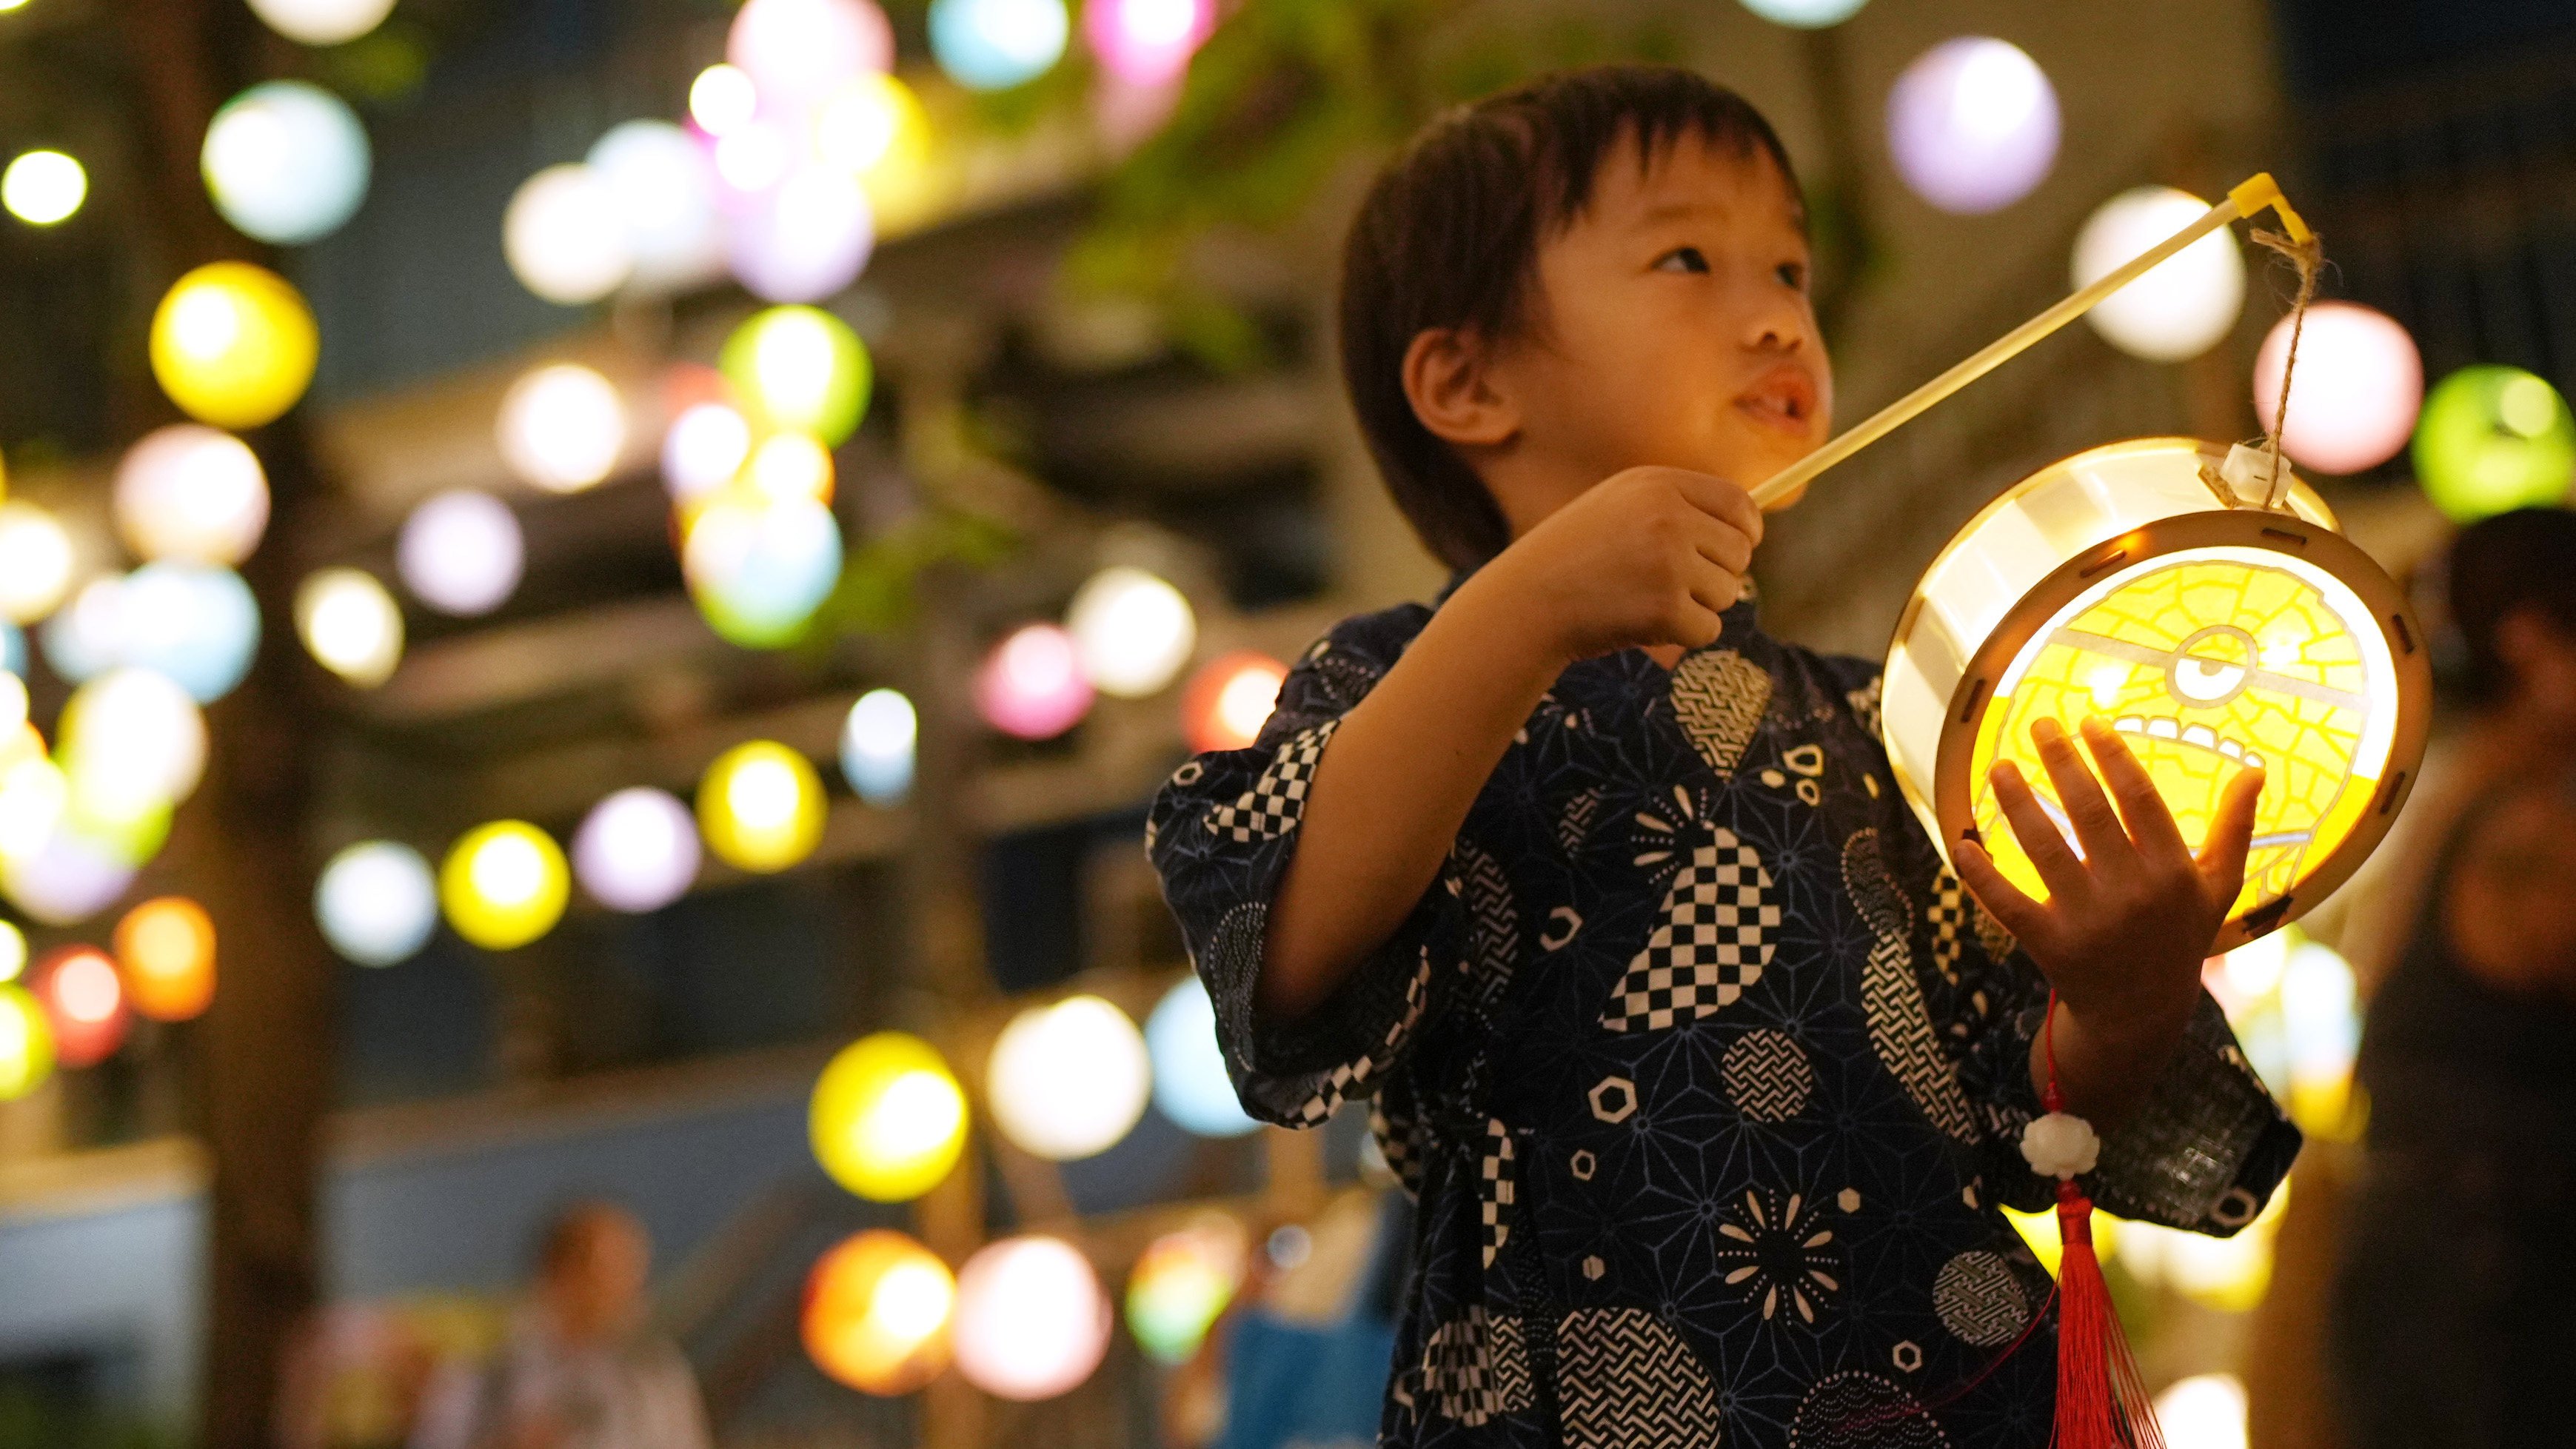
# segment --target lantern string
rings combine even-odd
[[[2283,507],[2287,493],[2287,476],[2282,470],[2281,449],[2291,398],[2291,389],[2306,313],[2314,296],[2323,263],[2322,238],[2312,234],[2300,241],[2262,228],[2252,228],[2252,240],[2289,261],[2297,273],[2298,285],[2291,307],[2292,329],[2273,419],[2265,443],[2268,454],[2268,489],[2265,507],[2276,511]]]

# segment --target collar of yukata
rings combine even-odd
[[[1721,641],[1743,639],[1759,629],[1759,592],[1757,580],[1748,575],[1744,581],[1744,591],[1739,600],[1721,615],[1722,625]],[[1454,571],[1431,605],[1436,611],[1477,571],[1471,568]]]

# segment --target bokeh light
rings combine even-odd
[[[585,163],[615,200],[631,265],[629,284],[645,291],[667,291],[700,284],[719,275],[723,265],[723,230],[712,160],[706,148],[679,126],[659,120],[632,120],[610,128],[589,151]]]
[[[1097,1368],[1107,1348],[1112,1326],[1112,1311],[1091,1264],[1074,1246],[1052,1236],[1026,1235],[991,1243],[968,1259],[959,1276],[953,1351],[959,1372],[974,1386],[1001,1398],[1028,1402],[1055,1397],[1081,1384]]]
[[[0,982],[16,982],[23,975],[29,959],[29,948],[24,933],[13,923],[0,919]]]
[[[1188,1362],[1242,1283],[1250,1245],[1241,1223],[1223,1213],[1207,1213],[1149,1243],[1131,1273],[1125,1300],[1127,1326],[1150,1357],[1169,1367]]]
[[[719,366],[747,415],[761,431],[793,431],[808,434],[835,448],[848,439],[863,417],[872,387],[872,369],[866,350],[850,327],[832,314],[810,306],[792,305],[768,308],[747,320],[729,337],[720,355]]]
[[[412,509],[397,537],[396,568],[404,584],[420,601],[446,614],[463,617],[485,615],[505,602],[519,585],[524,565],[523,534],[514,512],[500,500],[478,490],[458,489],[436,494]]]
[[[627,281],[635,265],[622,202],[616,187],[585,164],[568,163],[544,168],[522,184],[510,202],[503,220],[504,254],[514,274],[533,295],[561,305],[580,305],[604,298]]]
[[[939,1375],[949,1362],[949,1329],[956,1298],[956,1282],[945,1264],[920,1243],[896,1231],[872,1228],[842,1241],[819,1259],[807,1279],[801,1322],[803,1345],[816,1366],[836,1381],[865,1393],[888,1397],[917,1391]]]
[[[27,647],[23,631],[0,612],[0,671],[23,676],[28,666]],[[0,731],[0,737],[5,737],[5,731]]]
[[[391,11],[396,0],[250,0],[251,9],[271,28],[286,38],[312,47],[333,46],[356,40],[377,28]]]
[[[714,150],[714,167],[723,186],[733,193],[727,200],[728,209],[747,209],[758,204],[760,198],[777,187],[797,161],[797,150],[789,129],[781,119],[755,118],[721,136]]]
[[[1194,975],[1179,982],[1164,995],[1148,1018],[1144,1033],[1152,1065],[1152,1101],[1164,1115],[1194,1134],[1215,1137],[1235,1137],[1258,1130],[1260,1123],[1242,1111],[1217,1040],[1214,1006],[1203,982]]]
[[[845,777],[860,798],[879,806],[897,804],[909,793],[915,773],[919,721],[914,706],[904,694],[889,687],[870,690],[855,702],[844,723],[840,744],[840,764]]]
[[[123,597],[124,578],[108,573],[91,579],[41,626],[38,635],[44,658],[56,675],[69,682],[81,683],[115,666],[123,657],[125,643]]]
[[[533,369],[515,381],[504,397],[496,419],[496,439],[505,462],[516,476],[537,487],[555,493],[576,492],[598,484],[614,473],[627,439],[628,419],[624,402],[616,386],[594,369],[574,363],[556,363]]]
[[[64,706],[60,723],[60,753],[76,814],[103,827],[126,828],[190,796],[203,774],[208,743],[205,721],[197,703],[174,681],[152,670],[123,665],[78,686]]]
[[[1937,45],[1908,66],[1896,82],[1888,101],[1888,141],[1897,170],[1911,188],[1937,208],[1962,215],[1994,212],[2026,196],[2050,172],[2060,140],[2060,106],[2047,76],[2024,51],[2004,40],[1963,36]]]
[[[1186,597],[1172,584],[1145,570],[1120,564],[1098,571],[1074,596],[1066,618],[1087,680],[1102,693],[1121,698],[1144,698],[1165,688],[1187,662],[1197,639],[1195,616]]]
[[[1043,740],[1065,733],[1089,713],[1095,694],[1081,667],[1080,653],[1071,634],[1053,624],[1030,624],[1018,629],[996,644],[980,667],[974,684],[978,712],[996,729],[1022,739]]]
[[[118,848],[88,840],[58,824],[31,852],[0,857],[0,889],[27,915],[48,925],[71,926],[90,919],[122,897],[134,882],[135,868]]]
[[[0,204],[21,221],[42,227],[57,224],[74,215],[84,202],[89,187],[85,170],[75,158],[56,150],[45,149],[20,153],[0,175]]]
[[[2172,1449],[2247,1449],[2249,1438],[2249,1398],[2244,1384],[2235,1375],[2221,1372],[2197,1374],[2176,1381],[2155,1396],[2152,1405],[2162,1433],[2162,1442]]]
[[[47,754],[41,738],[31,725],[23,727],[0,753],[0,863],[16,863],[34,859],[53,840],[68,802],[68,784],[61,769]]]
[[[928,114],[912,89],[896,76],[872,73],[861,76],[841,89],[815,114],[814,149],[821,163],[855,176],[869,199],[880,236],[924,220],[937,200],[939,173],[932,165],[935,140]]]
[[[298,634],[312,658],[345,681],[362,689],[383,685],[399,665],[404,645],[404,630],[400,610],[390,593],[371,575],[356,569],[337,566],[316,571],[301,583],[295,600]]]
[[[2568,498],[2571,477],[2576,477],[2576,426],[2563,399],[2543,378],[2517,368],[2481,364],[2459,370],[2438,384],[2426,399],[2413,439],[2413,461],[2425,493],[2445,515],[2462,524],[2522,507],[2558,505]],[[2300,382],[2293,378],[2292,417],[2301,407]]]
[[[791,170],[778,183],[755,194],[734,215],[727,233],[727,256],[734,275],[752,294],[775,303],[811,303],[846,289],[863,272],[875,245],[875,222],[867,194],[855,176],[824,166],[812,165]]]
[[[730,489],[707,504],[689,528],[682,552],[683,573],[701,614],[720,637],[745,648],[779,648],[798,639],[839,578],[843,557],[839,526],[828,508],[813,499],[766,500],[744,489]]]
[[[736,14],[727,38],[727,61],[750,77],[762,97],[786,108],[801,109],[819,104],[837,88],[861,73],[890,70],[896,50],[892,29],[883,11],[871,0],[748,0]]]
[[[650,787],[629,787],[605,797],[592,808],[575,835],[572,856],[574,870],[584,889],[602,904],[621,912],[640,913],[657,910],[684,895],[695,880],[702,856],[697,829],[688,807],[668,792]]]
[[[692,120],[710,137],[724,137],[751,123],[758,111],[758,89],[750,76],[733,65],[720,63],[703,69],[692,81],[688,103]]]
[[[2233,232],[2223,227],[2209,233],[2111,295],[2087,314],[2087,321],[2110,342],[2130,354],[2153,361],[2183,361],[2206,352],[2232,330],[2244,299],[2246,268]],[[2149,186],[2122,192],[2097,209],[2079,233],[2073,252],[2072,281],[2079,289],[2116,270],[2206,214],[2208,202],[2171,187]]]
[[[0,614],[17,623],[31,623],[52,612],[69,592],[76,558],[69,534],[49,511],[23,500],[0,501]]]
[[[821,838],[826,812],[822,782],[811,764],[800,754],[774,741],[757,740],[738,745],[718,757],[706,770],[697,792],[697,817],[707,845],[718,858],[739,869],[759,874],[788,869],[809,856]]]
[[[743,482],[750,492],[768,503],[803,499],[828,505],[833,495],[835,472],[832,455],[820,442],[803,433],[775,433],[754,449],[744,471]]]
[[[56,1061],[65,1068],[80,1069],[96,1065],[114,1054],[129,1032],[131,1016],[125,989],[112,960],[95,946],[74,945],[48,953],[30,972],[28,988],[42,1008],[51,1033]]]
[[[178,423],[149,433],[124,454],[114,481],[114,517],[120,534],[135,555],[148,561],[170,558],[230,566],[239,565],[257,547],[269,516],[270,498],[264,471],[250,447],[227,433],[198,425]]]
[[[262,630],[256,599],[240,576],[220,566],[174,561],[146,564],[113,585],[116,625],[113,660],[155,671],[178,683],[200,704],[210,704],[228,694],[245,678],[255,658]]]
[[[428,941],[437,920],[437,892],[429,865],[417,851],[399,843],[377,840],[350,845],[333,856],[320,875],[315,894],[315,917],[325,937],[339,954],[360,966],[391,966],[416,954]]]
[[[144,1017],[166,1023],[198,1017],[210,1005],[216,988],[216,930],[204,909],[191,899],[173,896],[151,899],[135,906],[118,922],[113,939],[115,952],[133,1008]]]
[[[928,14],[929,37],[935,60],[954,81],[970,90],[1002,90],[1033,80],[1053,67],[1063,56],[1071,29],[1064,0],[932,0]]]
[[[1850,18],[1867,4],[1869,0],[1742,0],[1746,8],[1756,15],[1779,24],[1802,29],[1821,29],[1837,25]]]
[[[733,480],[751,453],[752,436],[749,424],[737,408],[722,402],[699,402],[682,410],[665,435],[661,456],[665,485],[675,503],[687,505],[708,499]]]
[[[1112,1003],[1098,996],[1076,995],[1050,1006],[1025,1008],[1008,1023],[993,1046],[986,1073],[987,1102],[999,1129],[1010,1141],[1035,1156],[1058,1161],[1094,1156],[1122,1139],[1141,1118],[1150,1094],[1150,1067],[1144,1039],[1132,1021]]]
[[[282,277],[243,261],[209,263],[184,275],[163,298],[152,321],[149,358],[157,381],[174,403],[201,423],[237,431],[260,427],[282,415],[302,397],[312,378],[319,357],[319,333],[304,298]]]
[[[2380,465],[2404,448],[2415,427],[2423,401],[2423,368],[2416,344],[2403,325],[2377,310],[2347,302],[2325,301],[2310,306],[2300,331],[2300,348],[2289,417],[2282,435],[2282,451],[2297,465],[2327,474],[2352,474]],[[2286,315],[2272,326],[2256,356],[2253,388],[2257,414],[2267,430],[2275,426],[2294,318]]]
[[[2278,1002],[2288,1087],[2287,1102],[2294,1119],[2314,1135],[2341,1141],[2349,1136],[2354,1071],[2361,1029],[2355,973],[2343,956],[2318,941],[2302,939],[2287,952],[2278,983]]]
[[[364,200],[371,173],[371,149],[366,131],[354,111],[332,93],[305,81],[286,80],[263,83],[241,93],[219,110],[208,127],[201,151],[201,173],[215,206],[228,222],[250,237],[276,245],[302,245],[330,235],[346,223]]]
[[[550,836],[526,822],[506,820],[487,823],[469,832],[452,847],[440,869],[438,885],[441,905],[451,926],[467,941],[490,950],[510,950],[540,939],[560,920],[569,896],[568,870],[562,853]]]
[[[1170,84],[1185,73],[1193,55],[1215,27],[1215,0],[1088,0],[1083,9],[1083,26],[1087,45],[1106,71],[1130,86],[1153,87]]]
[[[1183,733],[1193,752],[1244,749],[1254,743],[1275,707],[1279,691],[1288,674],[1286,665],[1254,651],[1235,651],[1212,660],[1195,674],[1183,694],[1181,712]]]
[[[809,1103],[809,1138],[818,1163],[847,1191],[877,1202],[899,1202],[918,1197],[942,1181],[956,1164],[964,1146],[967,1116],[963,1092],[938,1051],[916,1036],[889,1031],[868,1036],[837,1053],[819,1077]]]
[[[42,1085],[50,1075],[56,1058],[50,1025],[41,1004],[22,986],[12,983],[0,983],[0,1102],[21,1099]]]
[[[22,674],[14,670],[0,669],[0,740],[23,740],[23,731],[27,728],[30,699]]]

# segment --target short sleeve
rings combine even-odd
[[[1264,1021],[1254,1015],[1254,990],[1263,962],[1270,904],[1293,857],[1307,789],[1342,717],[1365,697],[1430,617],[1427,609],[1409,607],[1346,621],[1308,651],[1283,683],[1275,711],[1251,748],[1198,755],[1180,767],[1157,794],[1148,823],[1147,848],[1193,961],[1215,1004],[1219,1043],[1242,1104],[1256,1118],[1292,1127],[1319,1126],[1346,1100],[1372,1094],[1400,1060],[1434,999],[1434,962],[1459,959],[1465,917],[1456,872],[1447,864],[1403,923],[1315,1009],[1287,1023]]]

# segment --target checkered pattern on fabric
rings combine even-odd
[[[1515,1147],[1509,1127],[1497,1118],[1487,1120],[1487,1142],[1481,1161],[1481,1220],[1483,1232],[1482,1265],[1490,1269],[1510,1234],[1509,1211],[1515,1201]]]
[[[1491,1314],[1481,1305],[1474,1305],[1461,1317],[1443,1324],[1428,1338],[1419,1372],[1421,1396],[1428,1399],[1434,1412],[1470,1427],[1480,1426],[1498,1416],[1528,1410],[1534,1401],[1522,1321],[1516,1316]]]
[[[1427,1001],[1432,970],[1427,946],[1416,972],[1407,985],[1404,1013],[1390,1028],[1379,1050],[1353,1061],[1340,1064],[1323,1074],[1316,1088],[1298,1108],[1299,1126],[1317,1126],[1328,1120],[1343,1103],[1384,1072],[1419,1019]]]
[[[1389,1093],[1383,1092],[1370,1101],[1370,1127],[1381,1156],[1406,1193],[1417,1198],[1420,1194],[1423,1162],[1423,1153],[1416,1135],[1420,1125],[1407,1104],[1401,1105],[1389,1100]]]
[[[1722,826],[1694,850],[1689,864],[1677,873],[1664,902],[1664,916],[1617,985],[1601,1024],[1614,1031],[1659,1030],[1710,1015],[1731,1003],[1758,980],[1774,953],[1781,916],[1771,879],[1757,851]]]
[[[1936,877],[1933,897],[1928,913],[1931,926],[1934,964],[1946,980],[1955,985],[1959,979],[1957,968],[1965,935],[1973,929],[1969,917],[1970,908],[1963,885],[1946,866]]]
[[[1297,826],[1317,763],[1339,720],[1332,720],[1294,735],[1284,742],[1252,788],[1232,803],[1212,806],[1207,817],[1208,830],[1241,844],[1280,838]]]

